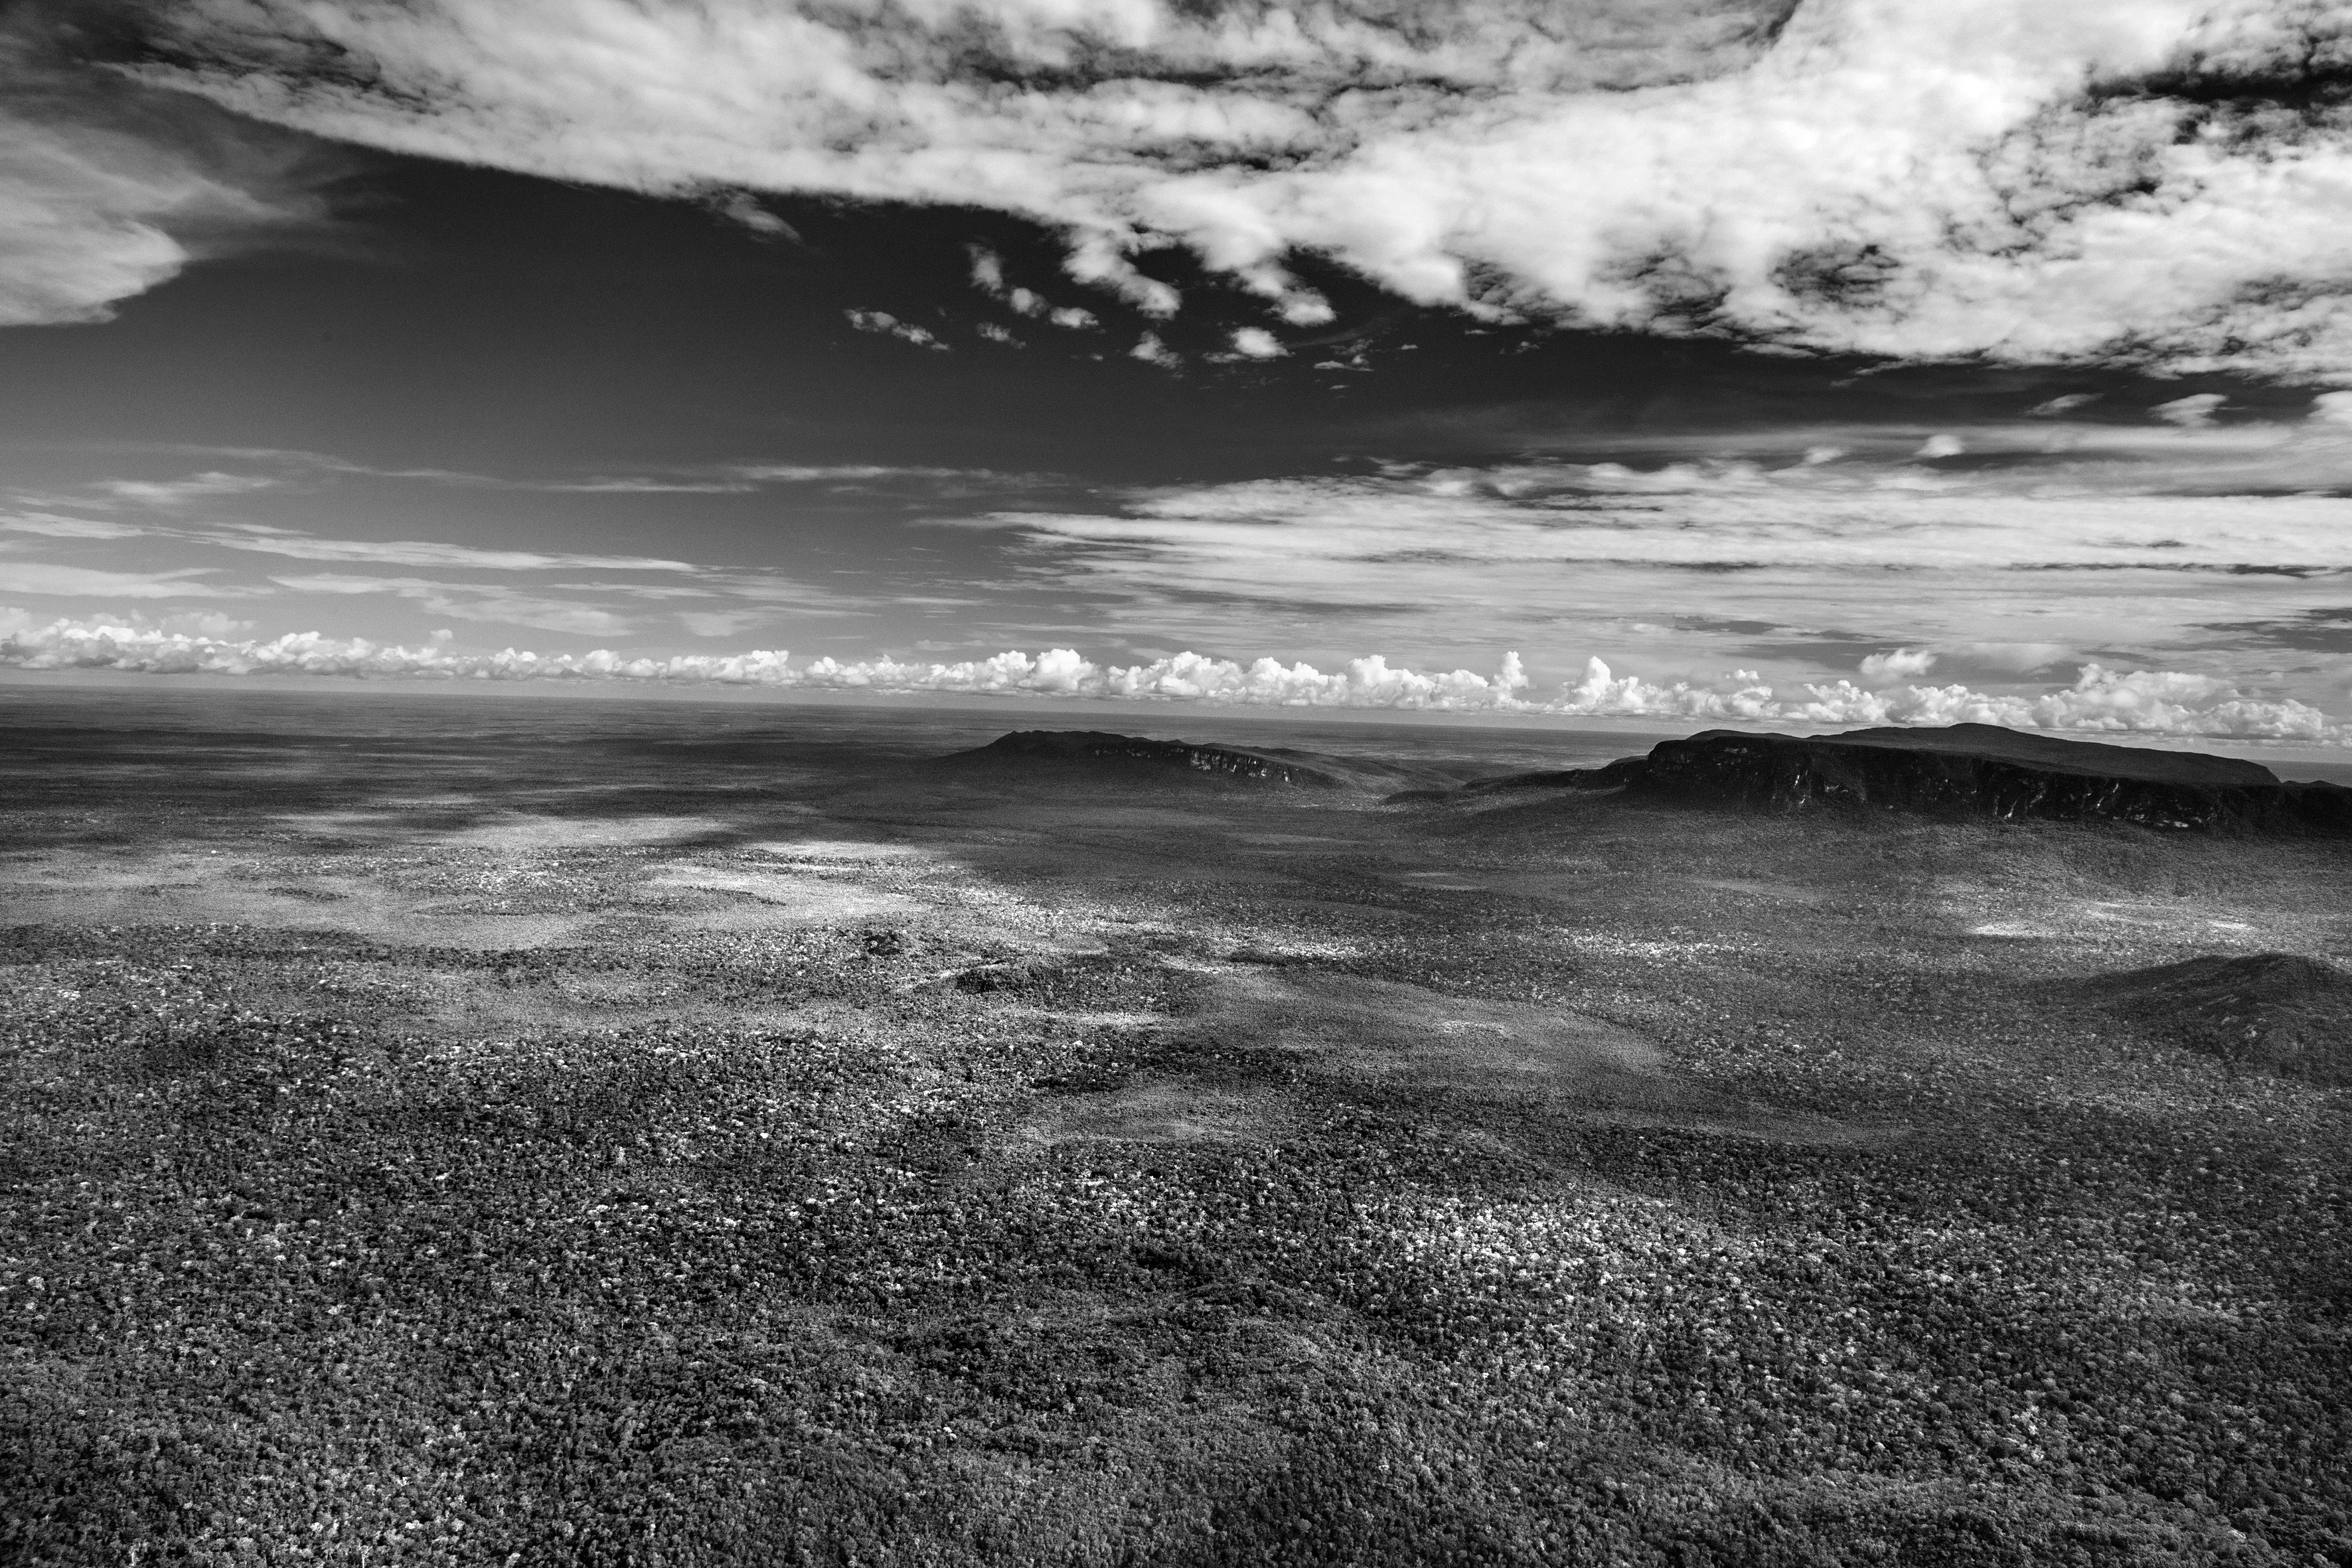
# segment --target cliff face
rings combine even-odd
[[[1245,782],[1318,787],[1338,787],[1345,782],[1331,773],[1297,762],[1230,748],[1148,739],[1099,731],[1018,731],[1006,734],[986,747],[961,754],[957,761],[1015,763],[1024,761],[1100,766],[1139,765],[1146,770],[1181,770]]]
[[[2266,767],[2235,759],[2060,740],[1981,725],[1958,725],[1938,730],[1871,730],[1820,738],[1717,731],[1659,744],[1646,756],[1574,774],[1552,775],[1553,783],[1591,789],[1622,787],[1632,795],[1666,800],[1792,809],[1829,806],[1869,807],[2008,820],[2122,821],[2155,828],[2352,834],[2352,790],[2333,784],[2281,783]]]

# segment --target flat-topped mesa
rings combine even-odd
[[[1794,810],[1824,806],[1869,807],[2005,820],[2120,821],[2155,828],[2352,834],[2352,789],[2327,784],[2286,784],[2260,763],[2219,756],[2064,740],[1980,723],[1931,729],[1872,729],[1815,738],[1718,730],[1658,744],[1643,758],[1623,760],[1601,769],[1542,776],[1541,783],[1586,789],[1622,788],[1632,797]],[[1496,780],[1486,787],[1506,787],[1518,781]]]
[[[1148,769],[1176,769],[1243,782],[1339,788],[1346,782],[1329,772],[1276,756],[1234,748],[1142,738],[1109,732],[1035,731],[1010,732],[987,746],[943,759],[950,763],[1018,763],[1024,761],[1096,765],[1141,764]]]

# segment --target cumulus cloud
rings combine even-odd
[[[2345,726],[2302,701],[2251,697],[2210,677],[2179,672],[2111,670],[2087,664],[2071,687],[2039,693],[1992,695],[1958,685],[1870,690],[1844,682],[1803,685],[1792,693],[1759,681],[1659,685],[1633,677],[1618,677],[1597,657],[1549,711],[1592,715],[1659,717],[1724,721],[1844,725],[1942,726],[1964,721],[2063,731],[2273,740],[2340,746],[2352,740]]]
[[[1200,6],[1171,0],[987,0],[884,7],[723,0],[187,0],[155,10],[141,74],[266,120],[382,147],[652,192],[761,189],[997,207],[1059,226],[1070,237],[1068,271],[1160,314],[1181,302],[1133,262],[1151,247],[1180,243],[1297,324],[1317,321],[1320,303],[1286,270],[1297,253],[1328,256],[1412,300],[1614,329],[1730,331],[1777,345],[1909,356],[2136,363],[2323,378],[2352,374],[2352,313],[2340,264],[2352,232],[2352,120],[2323,91],[2352,53],[2339,16],[2293,0],[1811,0],[1791,11],[1762,0],[1614,0],[1567,8],[1522,0]]]
[[[895,337],[920,347],[948,353],[948,347],[925,327],[902,321],[889,313],[875,310],[851,309],[843,312],[849,324],[858,331]]]
[[[1157,334],[1146,331],[1129,351],[1129,357],[1166,369],[1172,370],[1181,366],[1181,357],[1167,347]]]
[[[795,666],[783,649],[634,658],[605,648],[581,655],[460,652],[443,636],[417,647],[306,633],[247,640],[103,620],[24,624],[0,639],[0,666],[29,669],[101,668],[153,673],[279,674],[505,680],[607,680],[839,691],[1038,696],[1258,707],[1400,710],[1830,726],[1996,723],[2021,729],[2352,744],[2345,727],[2301,701],[2250,696],[2209,677],[2178,672],[2112,670],[2088,664],[2072,686],[2027,695],[1990,695],[1958,685],[1867,690],[1843,681],[1780,689],[1745,671],[1714,683],[1657,683],[1615,673],[1598,657],[1549,698],[1535,691],[1517,653],[1506,655],[1494,673],[1412,671],[1370,655],[1333,670],[1264,658],[1248,664],[1187,652],[1132,666],[1101,665],[1067,647],[953,662],[818,658]]]
[[[1893,651],[1867,656],[1860,662],[1859,670],[1866,681],[1875,685],[1922,676],[1929,672],[1938,660],[1934,651],[1899,648]]]
[[[1056,306],[1050,300],[1025,286],[1009,286],[1003,258],[988,247],[975,245],[967,248],[971,260],[971,279],[974,287],[1024,317],[1041,318],[1067,330],[1087,330],[1098,324],[1095,314],[1080,307]],[[997,335],[1004,331],[1000,326],[992,333],[985,324],[981,330],[984,335]]]

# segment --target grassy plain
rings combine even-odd
[[[2352,954],[2352,852],[2116,829],[1706,814],[1552,792],[1384,805],[1374,794],[961,770],[925,762],[1019,722],[760,709],[8,696],[0,763],[0,1560],[41,1563],[2352,1563],[2352,1245],[2347,1091],[2230,1068],[2109,1006],[2100,976],[2210,953]],[[1431,782],[1639,750],[1588,736],[1300,729],[1289,743],[1402,760]]]

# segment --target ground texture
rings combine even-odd
[[[40,1563],[2352,1563],[2352,1245],[2347,1092],[2218,1058],[2150,1020],[2112,978],[2208,956],[2352,954],[2352,852],[2140,830],[1696,812],[1548,790],[1382,805],[1377,793],[1203,778],[1019,778],[926,763],[1015,724],[598,704],[55,703],[16,700],[0,755],[0,1560]],[[1462,733],[1408,760],[1423,784],[1543,764],[1543,738]]]

